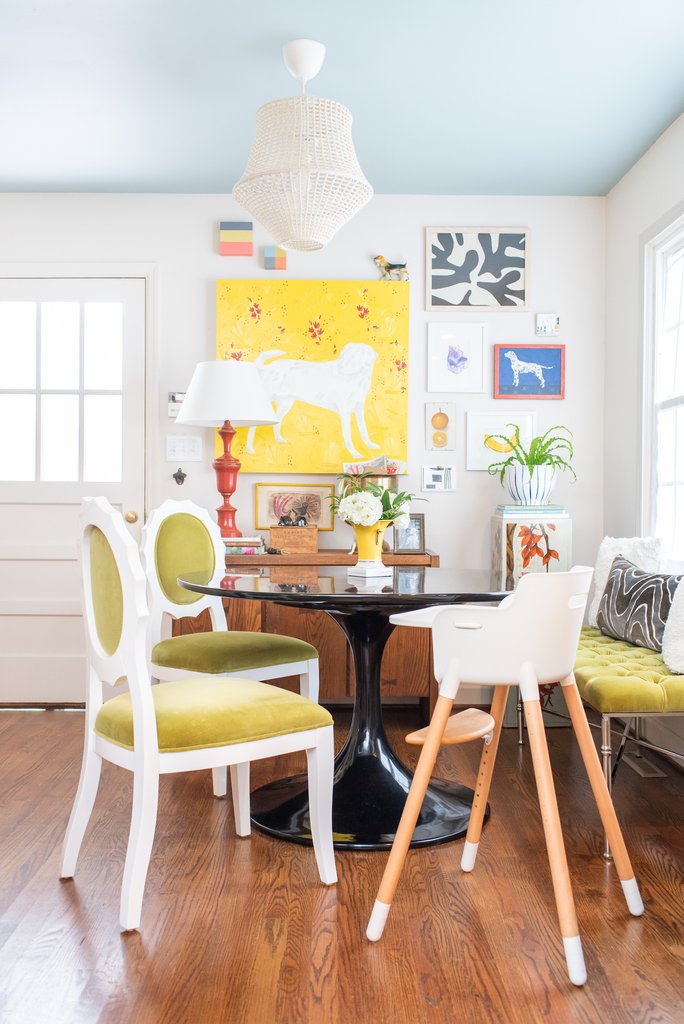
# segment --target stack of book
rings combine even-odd
[[[556,518],[569,516],[566,508],[557,504],[550,504],[539,506],[528,506],[517,504],[500,504],[496,506],[496,513],[505,518],[514,518],[522,516],[527,517],[537,515],[544,518]]]
[[[257,555],[265,553],[265,545],[263,537],[259,535],[253,536],[229,537],[224,538],[226,557],[241,555]]]

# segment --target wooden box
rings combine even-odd
[[[318,549],[318,528],[314,526],[278,526],[269,528],[269,543],[271,547],[275,547],[288,554],[305,553],[315,553]]]

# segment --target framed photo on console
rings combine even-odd
[[[425,553],[425,536],[424,513],[409,513],[409,524],[403,528],[394,527],[394,554]]]

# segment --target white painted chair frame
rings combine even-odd
[[[121,893],[120,922],[124,931],[139,928],[144,889],[155,831],[160,774],[230,767],[236,831],[242,837],[250,834],[249,761],[305,750],[307,757],[312,837],[318,871],[324,885],[334,884],[337,879],[332,841],[333,726],[227,746],[173,753],[161,753],[158,748],[157,729],[146,651],[148,615],[145,578],[136,546],[119,515],[104,498],[85,499],[81,514],[82,533],[81,566],[88,653],[88,690],[86,707],[84,752],[78,789],[63,844],[60,878],[74,877],[78,855],[96,797],[103,758],[133,773],[133,808]],[[106,536],[118,564],[124,598],[123,628],[117,650],[109,656],[100,644],[95,623],[90,580],[90,533],[95,526]],[[93,728],[103,701],[103,686],[114,686],[123,677],[127,678],[132,702],[136,749],[129,751],[97,736]]]
[[[444,606],[396,615],[391,617],[393,623],[432,628],[435,676],[439,682],[439,696],[410,790],[427,786],[448,719],[461,682],[496,687],[491,712],[496,724],[492,741],[484,745],[461,866],[466,873],[474,869],[509,687],[513,683],[520,685],[527,724],[559,922],[570,980],[579,986],[587,979],[540,704],[539,684],[560,681],[603,826],[614,848],[615,864],[630,913],[637,917],[643,913],[643,904],[573,674],[574,660],[593,569],[579,566],[568,572],[549,575],[530,574],[522,578],[516,590],[496,608],[480,606]],[[368,925],[367,936],[373,942],[381,938],[422,801],[420,790],[411,799],[411,812],[404,811]],[[530,642],[528,623],[535,623],[535,635]]]

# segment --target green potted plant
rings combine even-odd
[[[509,423],[512,433],[508,437],[502,434],[485,435],[484,444],[491,450],[507,456],[503,459],[489,465],[488,472],[492,475],[498,475],[501,483],[507,487],[514,503],[522,505],[547,505],[555,483],[558,470],[570,472],[575,480],[576,475],[571,463],[574,453],[571,430],[561,424],[550,428],[543,434],[532,438],[527,447],[521,442],[519,426]]]

